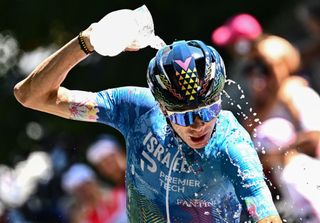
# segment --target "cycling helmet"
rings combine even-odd
[[[152,93],[157,101],[169,111],[180,111],[197,108],[206,105],[210,104],[216,101],[220,98],[220,94],[223,89],[226,77],[224,62],[218,52],[213,47],[209,46],[198,40],[192,40],[190,41],[177,41],[170,45],[165,46],[159,50],[154,58],[152,58],[149,64],[147,74],[147,81]]]

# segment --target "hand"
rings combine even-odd
[[[134,50],[134,52],[139,50],[139,48],[134,48],[131,47],[127,48],[123,51],[128,51],[133,52]]]
[[[111,12],[110,12],[99,21],[95,24],[94,24],[90,33],[90,41],[96,52],[103,56],[115,56],[119,54],[124,51],[132,51],[132,49],[126,49],[134,40],[138,32],[134,17],[133,11],[128,9],[123,9]]]

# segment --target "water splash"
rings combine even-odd
[[[234,81],[229,79],[225,83],[232,88],[228,88],[234,91],[232,98],[229,93],[225,90],[223,91],[224,101],[235,111],[234,114],[238,116],[240,122],[245,123],[244,126],[252,129],[251,136],[255,143],[255,148],[262,157],[268,155],[267,151],[261,142],[257,138],[257,127],[262,124],[261,120],[258,113],[254,109],[247,100],[247,98],[243,90],[240,85]],[[273,184],[273,182],[265,175],[264,179],[267,184],[269,188],[275,191],[279,190],[282,186],[281,184],[277,185]],[[269,174],[276,175],[274,176],[279,176],[283,170],[283,167],[276,165],[277,166],[272,166],[270,170],[269,169]],[[284,199],[277,193],[275,197],[275,202],[280,202]],[[286,203],[286,208],[289,209],[294,210],[294,207]],[[283,222],[287,222],[287,219],[283,219]],[[320,184],[319,187],[320,190]],[[287,155],[289,154],[284,154]]]
[[[151,47],[158,50],[167,45],[164,41],[164,40],[160,38],[161,37],[154,35],[149,44],[150,46]]]
[[[260,118],[257,117],[257,113],[254,111],[252,107],[247,108],[249,104],[249,102],[245,100],[246,96],[244,91],[240,84],[233,80],[229,79],[226,80],[226,85],[231,86],[233,85],[236,86],[236,90],[240,93],[236,95],[240,95],[239,99],[234,99],[228,94],[226,90],[223,90],[223,97],[224,95],[226,100],[223,100],[232,107],[235,108],[234,113],[240,117],[241,119],[247,123],[245,127],[250,127],[261,124]],[[255,138],[257,134],[252,134],[252,137]],[[252,132],[256,132],[256,128],[254,128]],[[250,114],[245,114],[248,113]]]

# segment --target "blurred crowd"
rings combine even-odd
[[[223,108],[232,111],[251,135],[264,168],[267,182],[280,215],[287,222],[320,222],[320,179],[317,175],[320,171],[320,77],[320,11],[320,0],[308,0],[299,8],[297,16],[308,34],[302,42],[294,42],[288,37],[267,33],[254,15],[243,13],[232,16],[219,27],[212,31],[212,45],[221,51],[227,52],[231,58],[226,63],[228,78],[223,97]],[[17,164],[14,169],[9,169],[4,166],[0,167],[0,223],[34,222],[85,223],[109,223],[126,222],[125,168],[126,170],[125,149],[116,138],[109,135],[101,135],[87,149],[86,162],[67,162],[67,154],[62,148],[53,148],[51,153],[39,152],[33,154],[24,162]],[[36,191],[32,193],[34,187]]]
[[[3,169],[0,175],[1,200],[3,203],[2,216],[0,222],[17,222],[66,223],[127,223],[126,210],[125,175],[126,164],[125,157],[125,151],[119,140],[115,137],[111,135],[105,134],[98,137],[88,148],[86,154],[86,162],[74,161],[76,162],[68,162],[68,156],[65,149],[56,146],[50,153],[42,152],[35,152],[30,155],[26,161],[20,163],[13,169]],[[37,186],[37,191],[32,190]]]
[[[265,32],[258,20],[252,14],[238,14],[231,17],[220,27],[214,30],[212,34],[212,40],[215,45],[227,51],[232,58],[227,67],[230,80],[225,89],[225,107],[238,115],[239,120],[251,135],[254,142],[264,168],[266,179],[272,193],[275,204],[282,218],[287,222],[320,222],[320,180],[317,175],[320,170],[320,115],[319,79],[320,69],[318,61],[320,57],[320,2],[311,0],[306,2],[298,11],[299,18],[309,35],[303,43],[292,42],[289,38]]]

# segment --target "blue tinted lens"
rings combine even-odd
[[[218,115],[221,109],[221,103],[222,102],[218,101],[207,107],[201,108],[196,110],[184,112],[174,113],[173,113],[167,116],[171,122],[181,126],[189,126],[193,124],[196,117],[199,116],[202,121],[207,122],[211,121],[214,118]]]

